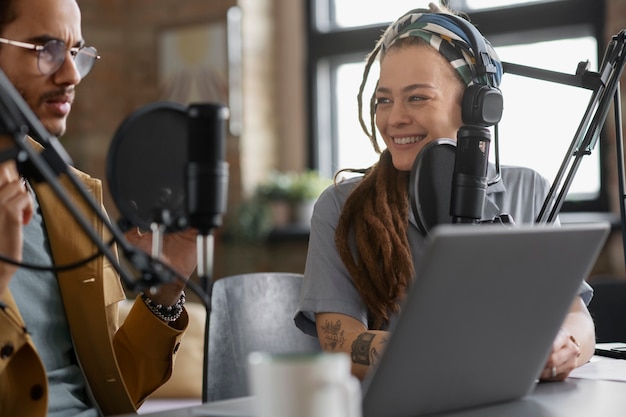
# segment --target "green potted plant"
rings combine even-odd
[[[267,205],[255,197],[243,201],[237,206],[233,208],[234,215],[228,217],[227,229],[228,236],[239,243],[255,243],[264,239],[270,232],[273,226]]]
[[[270,173],[268,180],[257,187],[255,195],[259,201],[267,205],[273,227],[278,228],[285,227],[291,223],[291,206],[292,192],[291,192],[293,181],[294,173],[274,171]]]
[[[332,181],[319,175],[317,171],[309,170],[301,172],[285,172],[273,171],[270,175],[268,180],[257,187],[255,196],[268,207],[272,225],[276,228],[285,227],[292,224],[309,227],[314,203],[324,189],[330,185]]]
[[[256,195],[262,200],[268,201],[277,200],[287,200],[291,199],[291,192],[294,179],[294,174],[289,172],[272,171],[269,175],[269,177],[267,181],[257,186]]]
[[[317,171],[311,170],[307,170],[294,175],[291,184],[290,192],[293,211],[293,219],[296,224],[307,227],[310,226],[310,220],[312,215],[314,203],[322,192],[330,185],[332,181],[319,175]]]

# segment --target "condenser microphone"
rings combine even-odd
[[[229,167],[225,159],[225,130],[229,112],[227,107],[216,103],[190,104],[187,111],[188,121],[188,139],[187,143],[188,159],[185,171],[186,203],[186,210],[190,226],[198,230],[199,234],[206,235],[212,230],[220,226],[227,206],[228,171]]]
[[[460,128],[457,135],[457,141],[451,193],[450,212],[454,223],[478,223],[482,216],[487,187],[487,174],[489,150],[491,139],[490,131],[486,127],[471,125],[465,125]]]

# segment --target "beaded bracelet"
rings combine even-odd
[[[156,316],[165,321],[170,322],[176,321],[181,315],[183,311],[183,306],[186,300],[184,291],[182,291],[179,299],[174,305],[168,306],[164,306],[160,304],[157,304],[144,293],[141,293],[141,298],[145,304],[150,310]]]

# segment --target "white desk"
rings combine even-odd
[[[531,394],[521,400],[463,411],[436,415],[440,417],[599,417],[624,416],[626,412],[626,382],[602,379],[602,375],[597,375],[590,379],[568,378],[565,382],[545,383],[538,383]],[[252,396],[203,404],[198,406],[147,414],[143,415],[151,417],[254,417],[254,400]],[[613,365],[626,370],[626,361],[602,358],[600,362],[592,362],[588,365],[596,367],[598,363],[605,367]],[[135,416],[129,414],[119,417],[128,417]]]

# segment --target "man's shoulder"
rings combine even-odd
[[[70,173],[75,176],[80,180],[87,183],[93,182],[97,183],[101,183],[101,180],[98,179],[75,167],[70,165],[69,168]],[[44,146],[39,142],[32,137],[28,137],[27,139],[29,143],[36,151],[41,152],[44,150]]]

